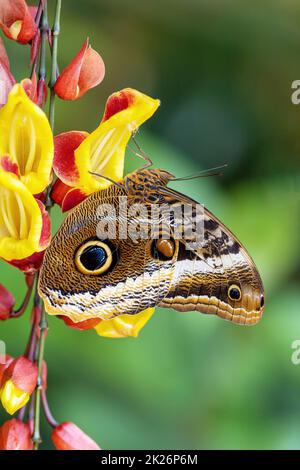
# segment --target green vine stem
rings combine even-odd
[[[28,306],[30,301],[34,283],[34,278],[27,288],[27,290],[25,296],[21,305],[18,309],[11,312],[10,317],[11,318],[19,318],[26,310]]]
[[[38,370],[38,375],[37,386],[35,391],[34,412],[34,421],[33,434],[32,438],[35,450],[37,451],[41,442],[40,427],[40,416],[41,402],[43,405],[44,411],[47,418],[53,426],[57,423],[51,414],[43,387],[42,373],[46,334],[48,327],[46,313],[43,305],[39,325],[40,332],[39,339],[36,348],[36,359]],[[49,121],[53,133],[54,130],[55,106],[55,98],[54,87],[57,77],[57,61],[58,39],[60,28],[61,0],[57,0],[56,3],[54,23],[52,31],[51,67],[50,84],[49,82],[50,93],[49,116]],[[42,34],[40,55],[39,78],[43,82],[46,76],[45,61],[46,47],[48,31],[47,4],[45,0],[41,24],[41,34]],[[47,189],[46,206],[49,213],[51,209],[51,204],[48,204],[49,195],[51,190],[51,183]]]
[[[57,77],[57,60],[58,42],[58,38],[60,31],[60,24],[61,4],[61,0],[56,0],[56,6],[54,22],[52,30],[52,54],[51,73],[49,85],[50,91],[49,119],[52,130],[53,132],[54,130],[55,106],[55,98],[54,87]]]
[[[35,21],[37,25],[38,27],[40,24],[43,8],[43,6],[44,0],[40,0],[35,18]],[[36,53],[31,64],[31,69],[30,78],[32,79],[34,72],[35,72],[38,59],[38,54]]]
[[[43,386],[42,373],[43,360],[45,347],[45,343],[47,327],[47,323],[45,310],[43,309],[39,325],[40,329],[40,338],[38,344],[38,353],[37,357],[38,375],[37,386],[35,394],[34,420],[34,427],[32,439],[34,444],[34,449],[37,450],[41,441],[40,430],[40,417],[41,399],[41,395]]]
[[[40,54],[39,73],[38,101],[39,105],[42,106],[44,99],[45,82],[46,76],[46,49],[48,38],[48,34],[49,28],[48,23],[47,4],[47,0],[45,0],[40,25],[41,37]]]

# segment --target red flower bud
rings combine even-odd
[[[38,374],[38,370],[36,364],[22,355],[12,361],[10,365],[6,370],[4,374],[4,380],[12,380],[17,387],[24,391],[30,394],[33,392],[36,386]]]
[[[1,389],[1,403],[8,413],[12,414],[25,405],[28,401],[37,384],[38,373],[38,369],[35,363],[34,363],[25,357],[19,357],[11,362],[11,364],[5,370],[2,378]]]
[[[0,26],[6,36],[23,44],[26,44],[33,39],[37,31],[37,27],[33,18],[34,10],[30,10],[25,1],[26,0],[1,0],[0,5]]]
[[[0,450],[33,450],[33,444],[31,438],[30,426],[17,419],[13,419],[5,422],[0,428]]]
[[[8,319],[15,303],[15,299],[13,295],[2,285],[0,283],[0,320],[4,320]]]
[[[64,422],[58,426],[54,429],[51,435],[52,440],[54,445],[57,450],[101,450],[99,446],[87,435],[78,427],[74,423],[70,422]]]
[[[54,89],[55,93],[62,99],[67,100],[75,100],[81,97],[90,89],[101,83],[105,74],[105,65],[100,55],[93,49],[89,45],[89,40],[87,39],[80,50],[72,61],[63,71],[57,80]]]

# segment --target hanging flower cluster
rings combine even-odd
[[[51,175],[54,149],[52,132],[47,118],[43,111],[35,104],[29,98],[21,85],[16,84],[11,91],[7,102],[0,111],[0,235],[0,257],[18,267],[25,272],[30,272],[39,268],[42,261],[41,254],[50,243],[50,218],[43,203],[37,196],[47,188],[51,179]]]
[[[116,182],[123,178],[125,150],[132,133],[155,113],[160,102],[130,87],[113,94],[108,98],[100,124],[93,132],[79,131],[69,131],[53,137],[55,96],[65,100],[77,100],[90,90],[101,83],[105,74],[104,62],[98,52],[91,48],[88,38],[79,51],[62,72],[58,73],[57,52],[61,4],[61,0],[56,0],[55,19],[51,31],[47,23],[47,0],[42,0],[34,7],[28,6],[25,0],[0,0],[0,27],[7,39],[30,46],[31,74],[16,84],[3,41],[0,37],[0,258],[24,273],[27,290],[23,304],[16,310],[14,296],[0,283],[0,321],[8,320],[24,314],[33,297],[30,338],[23,355],[16,358],[6,356],[5,364],[0,364],[0,401],[7,413],[13,415],[18,412],[17,416],[5,422],[0,428],[0,450],[26,450],[37,449],[41,441],[39,415],[32,404],[41,403],[47,420],[53,429],[51,436],[55,448],[59,450],[100,450],[99,446],[72,422],[58,423],[52,416],[47,399],[47,367],[43,357],[47,328],[46,312],[37,291],[37,281],[45,250],[51,241],[51,223],[50,210],[54,203],[58,204],[64,212],[73,208],[91,194],[106,188],[111,184],[107,179],[93,176],[98,173]],[[74,323],[68,317],[60,317],[67,326],[81,330],[94,329],[98,335],[113,338],[136,336],[153,314],[154,309],[148,309],[134,316],[125,315],[106,321],[95,319]],[[48,45],[51,52],[51,76],[48,92],[45,74],[45,50]],[[49,120],[44,111],[48,93],[50,97]]]

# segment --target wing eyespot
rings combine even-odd
[[[229,299],[233,301],[237,301],[241,300],[242,295],[241,290],[239,286],[235,284],[232,284],[228,289],[228,295]]]
[[[109,246],[105,243],[101,241],[97,240],[90,240],[82,245],[77,251],[75,255],[75,262],[76,268],[83,274],[94,275],[99,275],[104,273],[110,268],[113,259],[112,252]]]
[[[176,244],[174,239],[170,238],[171,239],[161,239],[155,240],[152,244],[152,255],[153,257],[162,261],[166,261],[172,259],[175,253],[176,249]]]

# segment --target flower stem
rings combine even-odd
[[[39,325],[40,331],[40,335],[38,347],[37,364],[38,370],[38,374],[37,385],[35,393],[34,418],[34,429],[32,438],[34,445],[34,449],[37,450],[41,441],[40,430],[40,416],[41,394],[43,386],[42,373],[43,360],[44,354],[47,325],[46,313],[43,307]]]
[[[42,402],[46,418],[52,427],[57,425],[57,424],[51,413],[43,387],[43,382],[42,373],[46,334],[47,330],[47,319],[45,310],[43,305],[39,324],[40,332],[40,336],[35,348],[36,350],[36,359],[38,370],[38,375],[37,386],[35,391],[34,400],[32,411],[34,415],[34,423],[32,439],[34,446],[34,450],[38,450],[41,441],[40,428],[40,410]],[[58,39],[60,27],[61,0],[56,0],[56,5],[54,23],[52,31],[52,45],[51,54],[52,52],[50,83],[49,82],[50,93],[49,120],[52,131],[54,130],[55,106],[55,98],[54,87],[57,76],[57,59]],[[48,29],[47,6],[47,1],[45,0],[42,19],[40,28],[42,37],[41,41],[40,62],[39,73],[40,85],[44,91],[46,72],[45,64],[46,44]],[[48,204],[49,195],[51,190],[51,185],[49,185],[47,190],[46,205],[47,211],[50,212],[52,204]],[[43,101],[43,91],[39,96],[41,99],[40,105]],[[40,301],[37,291],[35,301]],[[35,338],[35,333],[32,333],[32,338]],[[32,348],[30,348],[30,354],[32,354]]]
[[[40,57],[39,70],[38,98],[38,103],[41,107],[43,104],[45,92],[46,67],[46,49],[48,38],[48,34],[49,28],[48,23],[47,0],[45,0],[43,10],[40,27],[41,35]]]
[[[58,426],[58,424],[54,417],[53,416],[49,406],[47,398],[46,391],[43,389],[41,393],[42,402],[43,406],[44,413],[47,421],[50,425],[50,426],[54,428]]]
[[[51,73],[49,85],[50,91],[49,119],[52,130],[53,132],[54,128],[55,106],[55,96],[54,87],[57,77],[57,60],[58,42],[58,38],[60,31],[60,24],[61,4],[61,0],[56,0],[56,6],[54,22],[52,30],[52,54],[51,69]]]
[[[34,299],[34,303],[32,313],[32,319],[31,317],[32,325],[29,340],[26,348],[25,355],[29,360],[33,361],[35,358],[36,345],[37,341],[37,337],[36,333],[37,331],[38,323],[40,320],[39,314],[40,300],[37,289],[38,287],[38,283],[36,282],[35,294]]]
[[[13,311],[10,315],[10,318],[17,318],[19,317],[25,312],[30,301],[34,283],[32,283],[27,289],[24,299],[21,305],[18,309]]]
[[[31,69],[30,78],[32,79],[34,72],[35,72],[39,54],[40,47],[39,44],[39,39],[38,39],[37,49],[38,49],[31,60],[30,65],[31,65]],[[40,0],[35,18],[35,22],[38,27],[40,26],[41,18],[43,10],[43,8],[44,0]],[[33,43],[32,46],[30,47],[33,47]]]

